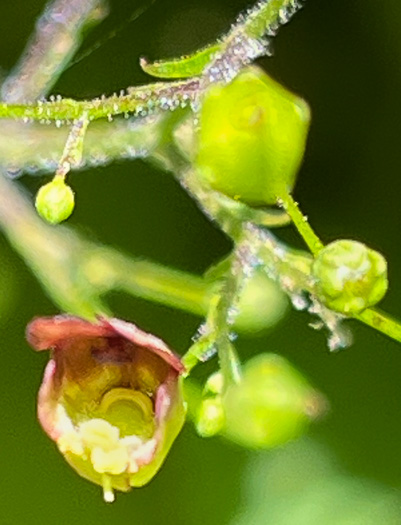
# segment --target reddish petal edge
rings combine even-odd
[[[51,317],[41,317],[33,319],[27,326],[26,337],[30,345],[38,351],[50,349],[56,347],[58,343],[66,339],[77,337],[104,337],[114,335],[114,330],[110,327],[105,326],[102,324],[95,324],[80,318],[65,314]]]
[[[57,415],[57,399],[54,395],[54,378],[56,367],[55,361],[50,359],[45,369],[44,376],[38,395],[38,405],[37,410],[38,414],[38,418],[42,427],[49,436],[49,437],[55,441],[62,435],[64,429],[63,429],[61,424]]]
[[[116,318],[110,319],[101,319],[105,326],[109,326],[113,328],[116,333],[129,340],[139,346],[149,349],[158,355],[179,373],[183,373],[185,368],[179,357],[171,351],[167,345],[159,338],[149,333],[143,331],[133,324]]]
[[[27,340],[32,347],[39,351],[55,348],[64,340],[75,337],[108,337],[116,335],[120,336],[130,341],[136,345],[147,349],[158,355],[179,373],[183,373],[185,368],[178,356],[174,354],[162,340],[151,334],[144,332],[135,325],[131,323],[114,318],[108,319],[103,317],[99,318],[96,324],[90,322],[80,318],[66,314],[52,317],[41,317],[33,319],[27,326],[26,335]]]

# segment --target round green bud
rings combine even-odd
[[[299,436],[303,433],[311,419],[317,417],[321,412],[324,405],[322,397],[309,384],[306,379],[283,358],[273,354],[262,354],[246,362],[241,383],[229,386],[223,397],[225,424],[223,435],[231,440],[249,448],[258,448],[269,449],[280,445]]]
[[[258,68],[250,67],[239,74],[233,82],[227,85],[212,86],[207,92],[203,100],[199,118],[198,147],[195,161],[201,178],[214,189],[236,199],[251,205],[272,205],[276,203],[277,198],[291,191],[304,153],[310,118],[309,106],[304,100],[291,93]]]
[[[254,335],[267,330],[275,326],[284,316],[288,309],[288,298],[281,289],[276,282],[269,278],[265,271],[260,269],[256,269],[251,277],[247,279],[239,297],[238,308],[238,315],[235,321],[234,326],[237,330],[250,335]]]
[[[201,401],[196,422],[196,427],[200,436],[205,437],[211,437],[221,432],[224,426],[225,417],[221,397],[219,396],[215,396],[213,397],[207,397]]]
[[[352,315],[376,304],[382,299],[388,289],[387,266],[385,258],[379,253],[356,241],[350,240],[340,240],[327,245],[317,256],[313,264],[312,273],[316,280],[317,296],[325,305],[331,309],[346,315]]]
[[[221,395],[223,391],[224,381],[222,373],[219,371],[211,375],[207,380],[204,387],[203,392],[204,395],[213,396]]]
[[[59,177],[55,177],[52,181],[41,187],[37,193],[35,205],[39,214],[43,219],[52,224],[57,224],[67,219],[71,214],[74,208],[74,193],[70,187],[65,182],[63,178]]]
[[[211,437],[222,432],[224,426],[225,419],[224,414],[224,409],[222,402],[221,394],[223,390],[223,385],[224,381],[221,372],[216,372],[209,377],[204,386],[201,400],[197,412],[196,421],[196,427],[199,435],[203,437]]]

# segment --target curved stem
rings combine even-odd
[[[315,256],[323,249],[324,245],[314,231],[308,222],[307,217],[303,215],[299,208],[298,203],[296,203],[290,194],[282,196],[278,199],[278,204],[283,207],[291,219],[294,225],[304,240],[313,255]]]

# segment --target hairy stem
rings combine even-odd
[[[294,225],[312,253],[315,256],[325,247],[310,225],[306,216],[303,215],[299,208],[298,203],[297,204],[289,193],[288,195],[281,196],[278,200],[279,205],[283,207],[291,219]]]
[[[85,114],[90,121],[106,118],[110,119],[119,115],[129,116],[130,114],[141,117],[162,110],[166,111],[188,106],[199,96],[199,82],[196,78],[188,81],[154,84],[132,88],[128,88],[126,93],[114,94],[108,97],[103,97],[92,100],[76,100],[58,97],[53,97],[47,101],[40,100],[29,104],[14,104],[0,103],[0,119],[21,119],[27,121],[38,121],[42,123],[49,123],[53,120],[59,125],[65,122],[69,122],[79,119]]]
[[[157,61],[150,64],[146,59],[141,59],[141,66],[144,71],[153,76],[160,78],[187,78],[193,76],[203,75],[206,79],[206,83],[210,81],[231,81],[241,68],[262,54],[269,54],[268,41],[262,41],[265,34],[269,37],[274,36],[279,26],[287,22],[291,17],[301,6],[298,0],[263,0],[245,14],[239,17],[237,23],[233,25],[230,31],[215,43],[207,46],[189,55],[174,59]]]
[[[66,65],[81,44],[81,36],[84,29],[91,24],[98,23],[107,15],[107,11],[104,0],[55,0],[52,4],[48,5],[37,22],[35,32],[20,60],[5,82],[2,88],[2,99],[10,103],[30,101],[46,94],[63,71]]]
[[[88,127],[79,168],[91,166],[100,166],[108,164],[117,159],[149,157],[161,139],[163,128],[160,117],[152,117],[147,119],[138,119],[134,122],[130,120],[121,119],[113,122],[98,121]],[[20,122],[0,121],[0,136],[8,139],[0,141],[0,162],[11,175],[17,175],[22,171],[30,173],[55,171],[66,143],[69,127],[58,128],[36,124],[27,125]],[[28,149],[25,144],[31,145]]]

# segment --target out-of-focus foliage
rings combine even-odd
[[[300,525],[386,525],[399,523],[400,495],[395,492],[390,492],[383,486],[368,479],[351,477],[340,468],[326,449],[319,444],[309,440],[305,440],[290,445],[270,458],[257,455],[247,465],[242,483],[245,497],[245,510],[239,513],[238,519],[233,520],[232,525],[242,525],[272,523],[279,525],[295,524]]]

